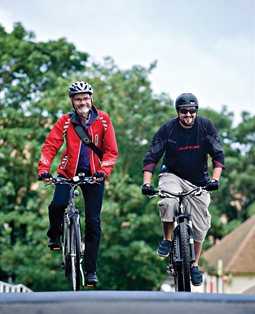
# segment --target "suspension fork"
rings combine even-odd
[[[189,213],[188,218],[188,226],[189,226],[188,230],[189,236],[190,252],[190,259],[191,265],[195,260],[195,250],[194,243],[193,228],[192,217]]]

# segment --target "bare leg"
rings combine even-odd
[[[202,250],[203,243],[194,241],[195,257],[195,263],[194,261],[193,266],[198,266],[199,259],[201,254]]]
[[[162,222],[162,227],[164,235],[164,240],[168,240],[171,241],[171,239],[173,228],[173,222]]]

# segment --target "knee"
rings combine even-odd
[[[51,202],[48,208],[49,210],[49,212],[61,212],[65,210],[68,205],[69,204],[65,202],[61,202],[61,201],[59,202]]]
[[[98,218],[90,219],[86,219],[86,228],[93,229],[97,228],[101,228],[101,221],[99,217]]]
[[[85,237],[87,241],[94,239],[100,239],[102,230],[101,229],[101,223],[100,219],[95,219],[97,220],[86,220],[85,227]]]
[[[199,227],[193,224],[193,231],[194,239],[196,242],[203,243],[206,237],[207,233],[210,228],[210,224],[208,225],[203,225],[203,227],[199,226]]]
[[[176,206],[176,201],[173,199],[163,199],[158,202],[158,204],[159,214],[162,221],[168,222],[172,222],[173,220],[175,210]]]

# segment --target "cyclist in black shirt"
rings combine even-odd
[[[166,121],[155,134],[150,147],[145,156],[143,169],[144,175],[144,180],[142,190],[143,195],[152,195],[155,189],[151,185],[151,179],[154,172],[159,161],[163,156],[163,161],[159,178],[159,187],[163,190],[168,190],[172,192],[179,192],[191,189],[197,186],[203,186],[207,185],[207,190],[217,190],[219,186],[219,182],[222,171],[224,167],[224,152],[215,128],[211,121],[203,117],[197,116],[198,109],[199,105],[196,97],[190,93],[184,93],[177,97],[175,105],[179,117]],[[202,249],[203,242],[210,227],[211,217],[208,208],[210,201],[210,193],[204,192],[201,196],[197,197],[187,198],[188,201],[187,208],[192,208],[193,224],[195,244],[195,261],[192,268],[191,275],[192,284],[197,286],[202,284],[203,278],[198,266],[199,259]],[[169,256],[169,252],[172,245],[171,236],[173,229],[173,214],[178,202],[175,198],[166,198],[159,201],[158,203],[164,237],[157,250],[158,255],[165,257]],[[211,157],[213,170],[210,178],[208,171],[208,154]]]

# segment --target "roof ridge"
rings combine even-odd
[[[243,249],[248,241],[251,237],[254,231],[255,227],[255,225],[253,224],[250,230],[247,235],[241,243],[240,247],[239,245],[237,251],[235,255],[233,255],[233,259],[231,259],[231,260],[228,264],[228,269],[232,269],[231,268],[234,264],[240,255],[240,253]],[[255,218],[255,215],[246,220],[247,221],[251,220]]]

